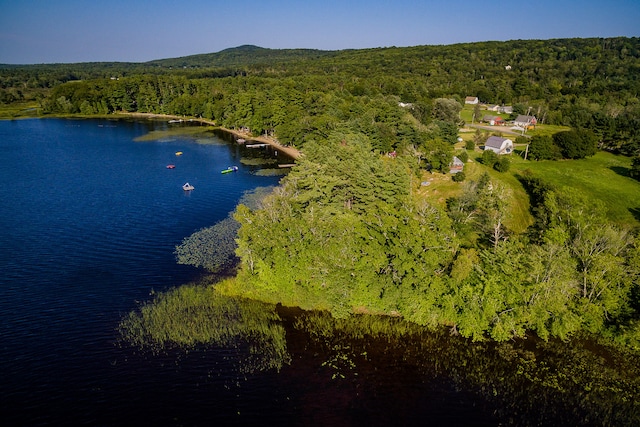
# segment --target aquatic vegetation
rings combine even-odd
[[[277,160],[276,159],[264,158],[247,158],[243,157],[240,161],[241,164],[249,166],[255,166],[272,165],[277,164]]]
[[[212,137],[211,131],[216,128],[209,126],[180,126],[178,127],[161,130],[154,130],[144,135],[135,138],[135,142],[162,141],[171,141],[181,139],[192,139],[198,136],[202,136],[195,141],[201,144],[224,144],[217,139]]]
[[[601,343],[592,335],[583,335],[569,342],[558,340],[544,341],[532,336],[508,342],[474,342],[464,337],[451,335],[445,328],[430,330],[398,318],[380,316],[360,315],[338,320],[325,312],[292,312],[294,329],[305,333],[311,340],[304,349],[324,356],[321,365],[333,380],[362,378],[383,366],[389,367],[400,366],[425,382],[450,381],[456,389],[470,391],[489,402],[501,419],[508,420],[517,425],[604,425],[631,426],[640,424],[640,403],[636,400],[640,392],[640,360],[633,352]]]
[[[123,341],[132,345],[157,352],[169,348],[179,348],[188,349],[203,345],[212,345],[237,349],[243,353],[241,364],[244,370],[249,371],[269,369],[279,369],[285,364],[289,362],[284,329],[274,307],[255,301],[228,297],[216,292],[214,287],[193,284],[182,286],[160,294],[123,318],[118,328]]]
[[[201,229],[184,239],[176,248],[175,252],[178,264],[192,265],[196,267],[202,267],[213,272],[220,271],[236,263],[235,250],[237,247],[235,240],[239,227],[239,223],[229,216],[213,226]]]
[[[175,253],[178,264],[190,265],[205,268],[212,272],[221,272],[233,267],[238,261],[235,252],[237,245],[236,241],[239,224],[230,214],[228,217],[212,226],[201,229],[186,238],[176,247]],[[259,187],[251,191],[245,192],[239,203],[257,208],[264,197],[272,192],[273,187]]]
[[[287,174],[288,173],[288,169],[283,168],[281,169],[261,169],[255,172],[254,171],[254,175],[259,176],[283,176]]]
[[[638,425],[640,421],[640,361],[632,352],[600,343],[592,335],[582,335],[569,342],[554,339],[545,341],[532,336],[507,342],[474,342],[470,339],[453,335],[445,328],[430,330],[397,317],[362,314],[336,319],[328,312],[306,311],[223,295],[218,289],[234,289],[231,278],[214,286],[188,285],[158,295],[122,320],[120,328],[123,341],[158,352],[172,348],[190,349],[213,346],[230,349],[238,358],[241,369],[246,373],[275,369],[302,364],[328,381],[363,384],[381,368],[418,378],[424,383],[444,383],[479,397],[494,410],[500,420],[512,420],[517,425]]]

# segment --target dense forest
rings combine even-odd
[[[313,50],[274,50],[245,46],[212,54],[153,61],[141,64],[119,63],[57,64],[22,66],[0,66],[0,104],[37,99],[44,113],[67,114],[107,114],[119,111],[173,114],[207,118],[225,127],[248,127],[256,134],[271,133],[284,143],[302,147],[307,141],[324,137],[338,125],[346,124],[371,136],[376,149],[389,150],[418,141],[413,124],[405,118],[407,109],[398,106],[410,104],[409,112],[420,123],[429,125],[434,121],[433,102],[441,97],[461,102],[468,96],[476,96],[484,103],[514,106],[515,112],[536,114],[541,123],[562,125],[591,130],[598,136],[600,147],[632,154],[638,149],[640,73],[640,41],[636,38],[591,39],[527,40],[400,48],[384,48],[328,52]]]
[[[578,331],[613,333],[619,328],[634,327],[637,340],[638,282],[640,251],[631,233],[608,222],[604,207],[571,191],[560,191],[533,177],[521,176],[523,184],[531,196],[535,222],[522,234],[510,233],[505,224],[508,191],[485,174],[477,181],[467,183],[460,196],[449,199],[445,210],[411,194],[411,166],[402,160],[373,155],[367,137],[337,133],[321,144],[310,143],[300,164],[283,180],[280,189],[263,201],[261,209],[251,210],[240,204],[235,216],[240,225],[238,254],[243,261],[238,283],[241,292],[262,300],[309,308],[324,308],[340,318],[354,312],[396,314],[419,324],[428,326],[447,325],[464,336],[480,339],[487,334],[500,341],[534,331],[542,338],[553,336],[564,338]]]
[[[514,196],[486,173],[460,183],[461,189],[441,206],[420,198],[416,191],[423,171],[447,172],[455,150],[465,96],[478,97],[481,103],[513,106],[513,115],[534,114],[540,124],[571,128],[553,135],[535,135],[530,142],[532,160],[586,158],[601,150],[635,158],[628,176],[640,176],[640,38],[611,38],[514,41],[336,51],[272,50],[246,46],[213,54],[132,64],[64,64],[0,67],[0,103],[37,102],[39,114],[105,115],[121,112],[155,113],[204,118],[226,128],[245,129],[256,135],[269,135],[304,152],[304,156],[272,195],[266,196],[258,209],[240,205],[234,216],[239,225],[237,254],[241,261],[234,292],[269,302],[330,311],[337,318],[360,312],[398,316],[426,326],[445,325],[466,337],[506,340],[532,331],[544,339],[552,336],[565,338],[581,330],[603,334],[636,347],[640,345],[640,246],[634,229],[609,222],[606,205],[526,173],[517,176],[529,204],[531,222],[509,229],[505,215]],[[509,163],[483,156],[480,161],[504,172]]]

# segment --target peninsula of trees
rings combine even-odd
[[[446,325],[463,336],[504,340],[533,331],[544,339],[553,336],[565,338],[580,330],[604,334],[636,347],[640,345],[640,251],[637,235],[637,206],[632,220],[612,219],[610,202],[589,196],[579,188],[558,184],[526,163],[589,158],[601,152],[627,159],[620,177],[631,193],[640,189],[634,178],[640,176],[640,38],[596,38],[497,42],[337,51],[275,50],[246,46],[213,54],[135,64],[61,64],[30,66],[0,66],[0,100],[13,115],[44,114],[106,115],[121,112],[167,114],[206,119],[226,128],[245,129],[256,135],[268,135],[305,153],[277,190],[264,199],[259,209],[239,205],[234,217],[239,224],[237,254],[241,261],[233,292],[266,301],[329,311],[338,318],[360,312],[400,316],[424,326]],[[478,120],[478,110],[468,111],[469,121],[461,113],[469,95],[484,104],[512,107],[507,120],[520,115],[536,116],[538,125],[557,131],[525,133],[515,140],[530,158],[519,158],[509,182],[494,177],[510,170],[504,156],[481,155],[482,134],[460,148],[459,129]],[[475,161],[475,174],[458,175],[455,191],[443,192],[441,199],[426,197],[420,187],[428,173],[446,177],[454,154]],[[514,218],[514,205],[521,205],[522,216]],[[24,110],[7,108],[24,102]]]

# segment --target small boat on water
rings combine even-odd
[[[224,174],[232,172],[238,171],[239,168],[236,166],[231,166],[226,169],[222,170],[221,173]]]
[[[193,186],[187,182],[182,187],[184,191],[189,191],[194,190],[194,186]]]
[[[175,165],[173,164],[169,164],[165,167],[168,169],[174,169],[175,167]]]
[[[181,123],[184,121],[181,119],[171,119],[173,120],[169,120],[168,123],[174,124],[175,123]]]
[[[242,138],[238,138],[240,139],[237,139],[237,143],[239,144],[243,144],[247,141],[246,140]]]
[[[176,156],[180,156],[184,153],[181,151],[179,151],[175,153]]]

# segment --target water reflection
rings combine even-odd
[[[400,319],[362,315],[336,320],[324,313],[310,312],[217,295],[210,287],[200,287],[210,300],[205,304],[203,294],[197,297],[199,304],[194,310],[161,311],[171,306],[178,307],[186,301],[180,290],[165,296],[142,308],[150,311],[139,318],[148,319],[170,315],[177,322],[222,332],[198,337],[197,344],[233,348],[240,371],[252,375],[263,375],[264,370],[282,371],[273,379],[287,390],[297,389],[297,408],[304,413],[317,415],[329,402],[335,411],[325,421],[359,425],[383,425],[387,423],[416,424],[424,417],[449,425],[489,425],[504,424],[527,425],[638,425],[640,421],[640,405],[637,401],[640,383],[640,367],[636,358],[583,337],[567,343],[558,341],[544,342],[533,337],[506,343],[474,343],[443,330],[429,331]],[[193,347],[193,342],[180,343],[184,338],[165,340],[173,334],[168,331],[151,331],[157,324],[139,325],[146,342],[142,345],[179,346]],[[196,332],[186,328],[182,333],[192,339]],[[127,337],[130,342],[137,342],[134,334]],[[153,343],[156,335],[164,340]],[[166,300],[179,298],[181,303]]]

